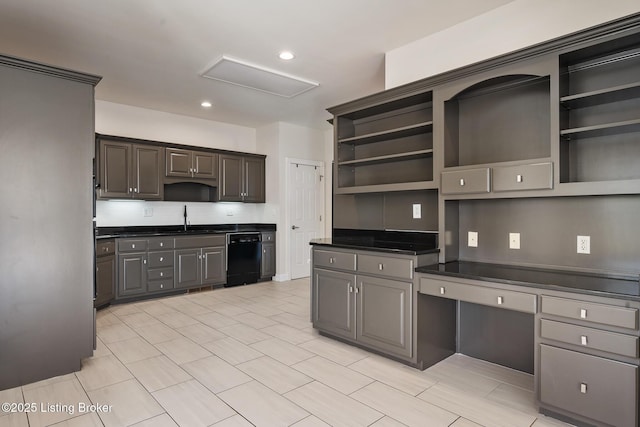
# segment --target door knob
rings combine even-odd
[[[291,227],[292,230],[296,230],[296,229],[300,228],[300,227],[293,225]]]

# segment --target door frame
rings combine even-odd
[[[308,166],[313,166],[320,169],[322,180],[326,179],[325,168],[325,162],[314,160],[291,158],[287,157],[285,159],[286,164],[285,171],[285,191],[286,197],[285,220],[285,238],[287,242],[285,246],[286,274],[286,278],[281,278],[284,280],[292,280],[292,254],[291,229],[292,223],[290,207],[293,199],[291,194],[290,181],[291,177],[290,168],[292,165],[297,164]],[[323,236],[325,232],[326,216],[325,208],[326,202],[326,196],[325,185],[320,185],[320,204],[319,209],[322,213],[322,218],[321,233]]]

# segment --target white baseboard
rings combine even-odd
[[[289,273],[285,273],[287,274],[277,274],[274,276],[273,276],[272,280],[276,282],[282,282],[291,280],[291,277]]]

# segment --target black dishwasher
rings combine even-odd
[[[226,287],[253,283],[257,282],[260,276],[261,258],[261,234],[257,232],[253,233],[227,233],[227,282]]]

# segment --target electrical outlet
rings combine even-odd
[[[413,204],[413,219],[420,219],[421,217],[421,204]]]
[[[582,236],[578,235],[577,238],[577,253],[580,254],[590,254],[590,236]]]
[[[520,233],[509,233],[509,248],[512,249],[520,249]]]
[[[468,246],[471,247],[477,247],[478,245],[478,232],[473,231],[469,231],[468,234]]]
[[[153,215],[153,208],[149,207],[145,207],[143,211],[143,216],[146,217],[152,217]]]

